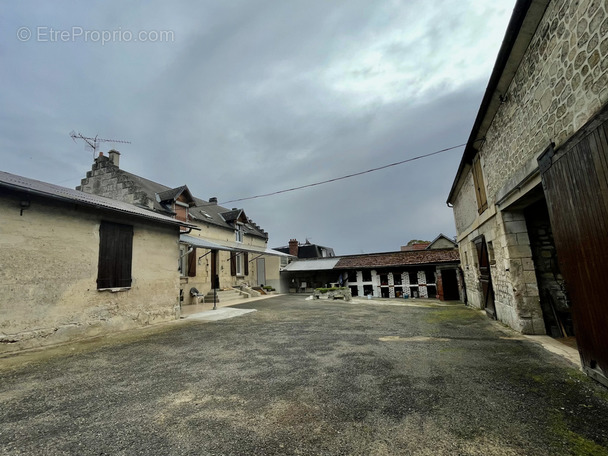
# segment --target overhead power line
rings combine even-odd
[[[282,190],[264,194],[236,199],[231,200],[220,203],[221,205],[225,204],[260,198],[267,197],[289,192],[321,185],[358,176],[388,168],[436,155],[462,147],[467,145],[466,143],[435,151],[427,154],[421,155],[382,166],[351,174],[326,180],[304,185]]]

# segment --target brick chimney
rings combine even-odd
[[[109,154],[109,158],[112,164],[113,164],[117,167],[119,167],[119,162],[120,152],[116,151],[118,150],[111,149],[108,153]]]
[[[289,254],[297,257],[299,248],[298,245],[299,245],[297,240],[295,239],[291,239],[289,242]]]

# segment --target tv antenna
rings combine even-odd
[[[99,147],[99,143],[104,142],[120,143],[131,144],[131,142],[123,140],[99,138],[97,134],[95,137],[89,137],[83,136],[80,132],[78,133],[71,131],[69,135],[75,143],[77,139],[82,139],[85,143],[85,150],[92,150],[93,154],[93,159],[96,159],[97,151]]]

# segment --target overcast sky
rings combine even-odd
[[[514,5],[514,0],[473,0],[439,1],[416,0],[190,1],[5,2],[0,9],[0,138],[1,170],[73,188],[92,166],[93,154],[68,136],[72,130],[87,136],[125,140],[132,144],[101,144],[102,152],[114,147],[121,152],[121,168],[174,188],[186,184],[195,196],[206,199],[216,195],[220,203],[343,176],[466,143]],[[330,184],[264,198],[225,204],[228,208],[238,207],[270,234],[269,247],[285,246],[291,238],[333,247],[338,255],[398,250],[411,239],[433,239],[440,233],[455,236],[453,216],[445,202],[464,148]]]

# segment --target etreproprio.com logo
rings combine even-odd
[[[175,42],[175,37],[174,32],[170,30],[142,30],[135,32],[120,28],[113,30],[91,30],[76,26],[66,29],[57,29],[47,26],[39,26],[35,28],[21,27],[16,32],[18,40],[24,42],[32,41],[39,42],[64,43],[73,42],[82,42],[99,43],[103,45],[110,43],[147,42],[151,43],[166,42]]]

